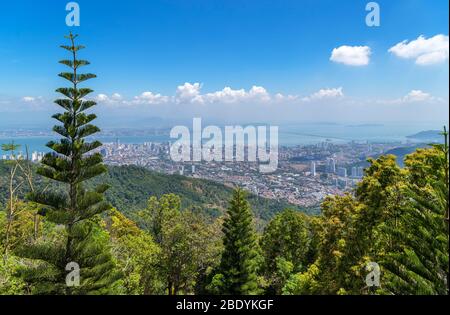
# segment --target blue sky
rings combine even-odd
[[[265,112],[268,118],[291,119],[295,116],[309,120],[321,115],[321,120],[346,119],[354,120],[409,119],[416,117],[439,121],[448,111],[448,0],[395,0],[377,1],[381,10],[381,27],[368,27],[365,22],[367,1],[355,0],[336,1],[328,0],[275,1],[259,0],[235,1],[189,0],[128,1],[78,0],[81,10],[81,27],[70,28],[65,25],[65,6],[68,1],[56,0],[28,1],[2,1],[0,15],[0,115],[12,117],[12,112],[31,110],[42,113],[52,110],[51,101],[55,96],[54,90],[64,83],[55,75],[64,69],[56,62],[66,57],[58,45],[64,43],[63,35],[70,30],[80,34],[80,42],[88,47],[82,54],[93,63],[89,69],[100,77],[90,83],[103,110],[114,118],[129,116],[169,116],[202,114],[209,117],[222,117],[224,113],[247,113],[251,118],[255,112]],[[368,64],[356,66],[342,61],[330,60],[333,50],[342,46],[370,48]],[[432,51],[436,45],[446,45],[446,58],[418,65],[420,54],[404,50],[422,49],[411,45],[396,53],[388,50],[405,40],[414,41],[424,35],[425,54],[434,58],[443,51]],[[230,86],[231,101],[222,90]],[[186,97],[176,97],[184,91],[189,93]],[[265,119],[262,113],[257,119]]]

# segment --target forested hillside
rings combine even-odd
[[[217,217],[223,214],[227,206],[227,202],[231,197],[232,189],[219,183],[207,180],[195,179],[177,175],[169,175],[153,172],[138,166],[114,166],[108,168],[108,172],[89,182],[88,186],[101,182],[108,183],[111,187],[106,193],[106,198],[115,207],[128,216],[137,210],[144,208],[150,196],[160,196],[164,194],[173,193],[181,196],[183,208],[197,207],[206,214],[212,217]],[[276,214],[286,208],[290,208],[308,213],[308,209],[300,209],[286,202],[258,197],[250,194],[249,201],[262,226]],[[7,186],[9,168],[5,161],[0,161],[0,204],[4,204],[7,199],[8,184]],[[41,189],[48,185],[54,190],[59,186],[49,182],[38,176],[34,176],[37,188]],[[23,198],[27,187],[21,187],[18,195]],[[19,175],[17,180],[21,180]]]

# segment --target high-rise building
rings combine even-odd
[[[327,172],[332,173],[336,173],[336,162],[334,158],[331,158],[327,160]]]
[[[38,154],[39,156],[38,152],[34,151],[32,154],[31,161],[33,162],[37,162],[38,160]]]
[[[312,176],[316,176],[316,164],[313,160],[311,163],[311,169],[310,171]]]
[[[358,176],[358,171],[357,167],[352,167],[351,172],[351,177],[353,178],[357,178]]]

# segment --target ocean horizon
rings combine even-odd
[[[322,142],[343,143],[354,141],[366,141],[374,143],[404,143],[412,141],[408,136],[424,131],[433,130],[438,130],[444,127],[433,123],[423,123],[419,124],[415,123],[407,124],[390,123],[376,124],[341,124],[309,123],[307,124],[287,124],[279,126],[279,145],[284,146],[307,145],[317,144]],[[45,146],[50,140],[56,140],[60,138],[56,133],[54,137],[49,135],[41,136],[0,136],[0,144],[11,143],[12,141],[22,147],[18,150],[24,152],[27,145],[30,152],[48,152],[51,150]],[[177,140],[170,137],[168,133],[164,134],[101,136],[94,138],[104,143],[111,143],[118,140],[122,143],[131,144],[141,144],[147,142],[152,142],[161,143]]]

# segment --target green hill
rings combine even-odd
[[[106,195],[109,201],[122,212],[131,216],[137,210],[144,208],[149,197],[153,195],[159,196],[169,193],[174,193],[182,197],[183,207],[197,207],[210,216],[215,217],[220,216],[226,208],[231,195],[232,189],[219,183],[207,180],[190,178],[178,175],[168,175],[154,172],[138,166],[111,166],[107,174],[101,176],[93,182],[106,182],[112,186]],[[274,215],[287,207],[308,212],[308,209],[302,209],[283,201],[274,200],[258,197],[249,193],[249,200],[260,225],[267,221]],[[0,161],[0,204],[5,204],[8,184],[8,167],[4,161]],[[41,177],[35,176],[36,187],[43,187],[48,184]],[[19,193],[23,198],[24,190]]]
[[[442,131],[438,130],[428,130],[426,131],[422,131],[413,135],[411,135],[407,136],[407,138],[418,141],[427,142],[433,142],[442,143],[443,140]]]

